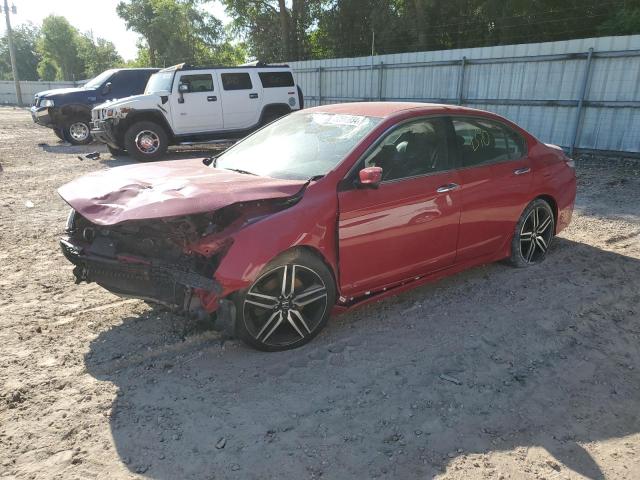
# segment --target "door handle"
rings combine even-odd
[[[514,175],[521,175],[529,173],[531,170],[531,168],[527,167],[523,168],[520,168],[513,171]]]
[[[213,102],[217,101],[217,97],[215,96],[207,96],[207,101],[209,102]]]
[[[438,193],[445,193],[456,189],[460,186],[459,185],[454,183],[450,183],[439,187],[436,191]]]
[[[256,93],[250,93],[249,96],[250,99],[256,99],[258,98],[258,94]]]

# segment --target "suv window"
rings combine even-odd
[[[365,160],[365,167],[376,166],[383,168],[383,182],[433,173],[451,169],[447,145],[447,137],[448,121],[442,117],[415,121],[399,127],[387,135],[369,156]]]
[[[291,72],[258,72],[259,77],[264,88],[287,87],[293,87],[294,83],[293,76]]]
[[[224,90],[235,90],[252,89],[252,84],[249,73],[222,73],[221,76],[222,83]]]
[[[189,86],[189,92],[205,92],[214,91],[213,80],[211,74],[195,74],[193,75],[182,75],[180,78],[180,83]]]
[[[503,124],[489,120],[477,118],[456,119],[452,119],[462,167],[481,165],[522,158],[525,154],[525,143],[523,138]]]

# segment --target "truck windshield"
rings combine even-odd
[[[215,167],[275,178],[288,179],[307,179],[325,175],[344,159],[347,154],[380,122],[380,118],[352,115],[321,113],[293,113],[258,131],[222,154],[210,165]]]
[[[103,85],[113,74],[116,70],[107,70],[91,80],[84,85],[84,89],[97,89]]]
[[[161,72],[154,74],[150,77],[145,90],[145,94],[150,94],[160,92],[169,92],[171,91],[173,79],[175,72]]]

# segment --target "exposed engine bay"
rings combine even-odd
[[[64,237],[60,241],[65,257],[75,265],[73,272],[77,282],[94,282],[120,296],[140,298],[165,305],[177,310],[201,316],[214,311],[223,288],[215,279],[215,270],[233,242],[233,234],[246,226],[294,204],[300,197],[296,196],[284,199],[247,202],[227,206],[214,212],[179,217],[128,221],[113,225],[104,226],[93,223],[74,210],[70,212]],[[199,301],[206,298],[206,302]]]

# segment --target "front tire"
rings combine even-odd
[[[336,289],[332,274],[322,260],[305,250],[294,250],[278,257],[267,265],[254,283],[248,288],[235,295],[236,309],[236,333],[245,343],[259,350],[272,352],[297,348],[311,341],[325,326],[335,301]]]
[[[510,259],[511,264],[517,267],[527,267],[542,262],[545,258],[555,232],[555,220],[553,211],[549,203],[542,199],[536,199],[527,206],[517,224],[512,242],[512,251]]]
[[[109,152],[113,157],[122,156],[126,156],[127,154],[125,150],[123,149],[115,148],[110,145],[107,144],[107,148]]]
[[[132,125],[127,129],[124,139],[125,148],[129,154],[139,161],[154,161],[159,159],[166,153],[168,146],[168,137],[163,127],[154,122],[148,121],[140,121]]]
[[[92,141],[90,130],[89,120],[80,117],[76,117],[65,123],[62,132],[65,140],[74,145],[86,145]]]

